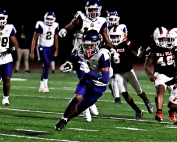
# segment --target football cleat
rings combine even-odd
[[[140,120],[142,118],[143,114],[142,110],[139,111],[141,112],[136,112],[135,117],[136,120]]]
[[[168,114],[168,115],[171,121],[173,121],[177,122],[176,113],[175,112],[171,112],[169,109]]]
[[[10,105],[9,100],[5,98],[5,99],[2,100],[2,105],[7,106],[9,106]]]
[[[145,104],[149,112],[149,113],[153,113],[153,108],[152,104],[148,101],[149,102],[145,102]]]
[[[66,120],[62,119],[60,119],[57,123],[54,128],[55,130],[60,131],[66,126],[67,122]]]
[[[122,104],[122,103],[120,98],[115,98],[115,104]]]
[[[99,113],[98,109],[94,103],[93,105],[89,107],[92,113],[97,116]]]
[[[163,121],[164,117],[162,112],[157,112],[155,116],[155,120],[157,120],[159,122]]]
[[[85,118],[87,122],[91,122],[92,119],[89,108],[88,108],[84,111],[83,112],[84,118]]]
[[[48,93],[49,91],[48,87],[44,87],[46,88],[39,88],[39,92]]]

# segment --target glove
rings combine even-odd
[[[121,63],[120,62],[120,60],[119,55],[114,48],[111,48],[110,51],[112,55],[113,53],[113,60],[115,64]]]
[[[71,62],[68,61],[66,62],[60,66],[60,71],[65,73],[70,72],[73,70],[73,66]]]
[[[0,57],[4,56],[11,53],[15,51],[15,48],[13,47],[9,47],[11,48],[6,48],[7,50],[3,52],[0,53]]]
[[[80,69],[81,70],[85,72],[86,73],[90,72],[90,70],[88,66],[85,62],[84,62],[79,61],[77,62],[81,64]]]
[[[137,57],[141,58],[142,57],[145,50],[145,47],[144,49],[141,45],[138,49]]]
[[[59,34],[60,37],[65,37],[67,33],[66,29],[61,29],[58,34]]]
[[[15,51],[15,48],[13,47],[9,48],[7,48],[7,53],[11,53]]]

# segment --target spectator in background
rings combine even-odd
[[[30,34],[26,29],[25,25],[23,23],[20,28],[19,32],[17,32],[17,39],[19,43],[19,48],[17,50],[17,57],[15,69],[15,73],[18,73],[20,65],[21,60],[22,56],[24,60],[25,71],[26,73],[30,73],[29,66],[29,61],[30,45],[31,39]]]

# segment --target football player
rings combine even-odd
[[[10,79],[12,75],[12,65],[13,59],[11,53],[15,51],[18,47],[18,42],[16,38],[16,30],[13,24],[7,24],[7,20],[8,16],[6,12],[6,10],[0,8],[0,72],[2,77],[3,85],[3,95],[2,104],[5,105],[10,105],[9,99],[10,87]],[[9,47],[9,41],[12,43],[13,47]]]
[[[95,30],[89,30],[86,34],[83,39],[83,43],[78,47],[77,54],[76,53],[73,60],[72,60],[77,68],[76,71],[80,79],[74,94],[75,94],[73,98],[70,100],[68,105],[62,117],[57,123],[55,127],[55,130],[61,131],[72,118],[79,115],[81,113],[96,102],[103,94],[106,90],[106,87],[109,81],[109,77],[110,57],[110,51],[105,48],[103,48],[99,49],[100,40],[98,34],[99,33]]]
[[[147,108],[150,113],[153,113],[153,108],[145,93],[142,89],[140,85],[136,75],[133,68],[132,64],[130,62],[128,57],[132,54],[137,57],[141,57],[136,51],[135,52],[131,46],[131,42],[128,40],[125,41],[124,38],[124,33],[120,27],[118,26],[114,26],[109,32],[110,40],[119,56],[119,60],[115,60],[113,56],[111,59],[111,65],[113,69],[114,76],[118,86],[115,86],[119,88],[122,95],[126,101],[132,108],[136,113],[136,120],[141,119],[143,113],[134,102],[127,90],[127,83],[128,81],[138,95],[144,102]]]
[[[174,57],[176,58],[175,48],[173,48],[174,46],[169,45],[168,41],[169,35],[169,31],[164,27],[158,27],[154,30],[153,35],[153,37],[155,45],[152,45],[146,49],[147,53],[146,54],[146,58],[144,66],[145,71],[151,82],[153,82],[155,86],[156,90],[155,102],[156,104],[156,111],[155,120],[159,121],[159,122],[163,121],[164,118],[162,110],[163,105],[164,101],[164,94],[166,89],[168,90],[169,94],[170,94],[174,86],[169,84],[167,85],[164,83],[172,79],[176,74],[175,62]],[[171,108],[168,112],[169,114],[170,120],[175,121],[177,121],[177,119],[175,115],[175,111],[172,109]],[[152,64],[154,68],[154,70],[152,73],[151,68]]]
[[[56,21],[55,23],[56,17],[54,13],[55,12],[50,11],[48,12],[46,12],[44,16],[44,21],[39,21],[36,23],[35,30],[32,41],[31,48],[31,52],[30,57],[33,61],[35,57],[34,52],[34,51],[36,44],[38,38],[39,42],[39,47],[40,57],[43,62],[43,66],[41,78],[39,90],[39,92],[45,92],[43,93],[49,92],[48,83],[48,79],[49,69],[52,61],[54,57],[57,57],[58,53],[58,39],[59,25]],[[55,48],[55,50],[54,51],[53,44]]]
[[[123,31],[124,35],[124,39],[126,42],[127,38],[128,32],[127,28],[125,24],[119,24],[120,17],[117,11],[107,11],[109,10],[106,11],[107,17],[106,15],[106,20],[108,24],[108,31],[109,29],[108,33],[109,35],[109,31],[110,31],[112,27],[117,26]],[[115,81],[115,77],[113,74],[112,79],[111,85],[110,83],[108,86],[110,90],[111,90],[112,94],[115,99],[115,104],[121,104],[121,101],[119,91],[118,85],[116,79]]]
[[[77,12],[74,16],[74,17],[70,23],[59,31],[59,36],[61,37],[65,37],[67,33],[68,32],[74,29],[76,32],[75,31],[75,36],[74,47],[72,51],[74,52],[82,42],[82,40],[84,36],[88,31],[93,29],[95,30],[102,35],[104,41],[106,45],[107,45],[111,48],[111,52],[115,54],[115,58],[118,57],[111,43],[110,42],[109,37],[107,33],[108,29],[107,30],[107,25],[106,18],[102,17],[100,17],[101,13],[102,5],[100,1],[98,0],[90,0],[86,2],[85,9],[86,13],[85,14],[80,11]],[[87,121],[91,121],[91,117],[90,112],[89,110],[85,110],[87,111],[83,112],[84,116],[85,117]],[[98,115],[98,110],[96,106],[94,105],[91,107],[90,108],[93,114]]]

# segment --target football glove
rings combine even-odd
[[[0,57],[1,57],[14,52],[15,50],[15,48],[13,47],[9,47],[11,48],[7,48],[7,50],[3,52],[0,53]]]
[[[90,70],[88,66],[85,62],[84,62],[79,61],[77,62],[81,64],[80,69],[81,70],[85,72],[86,73],[88,73]]]
[[[121,63],[120,62],[120,60],[119,55],[113,47],[112,49],[111,47],[110,52],[113,56],[113,60],[115,64]]]
[[[60,71],[65,73],[70,72],[73,70],[73,66],[71,62],[68,61],[66,62],[60,66]]]
[[[61,29],[58,34],[60,37],[65,37],[67,33],[66,29]]]
[[[143,56],[145,49],[145,47],[144,49],[141,45],[138,49],[137,57],[141,58]]]

